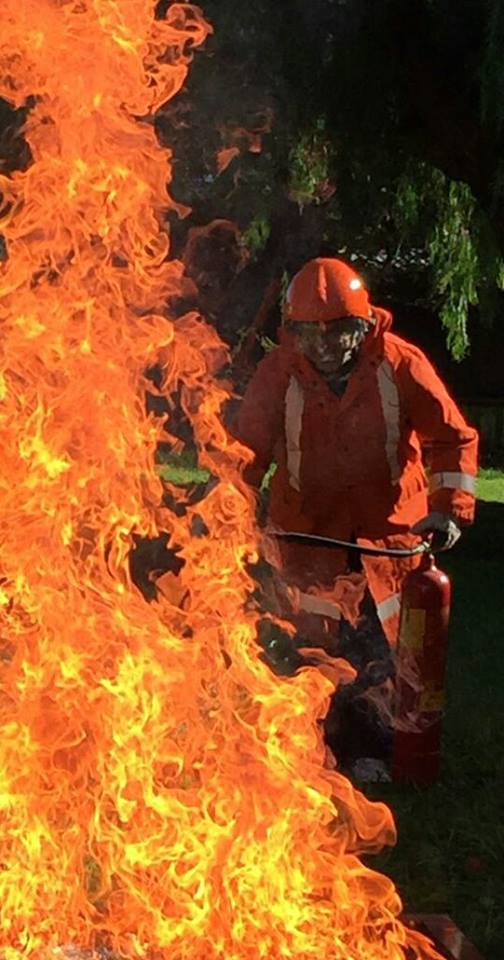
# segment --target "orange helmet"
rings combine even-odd
[[[286,320],[300,321],[328,322],[348,316],[360,317],[367,319],[370,315],[370,305],[368,295],[362,280],[350,266],[341,260],[332,258],[317,258],[306,263],[293,279],[288,289],[284,311]]]

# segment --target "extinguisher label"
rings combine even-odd
[[[413,653],[421,653],[423,649],[425,632],[426,618],[426,611],[422,609],[406,608],[403,612],[403,620],[400,633],[401,641],[401,645],[404,646]]]

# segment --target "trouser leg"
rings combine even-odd
[[[394,677],[394,664],[392,652],[378,617],[374,602],[368,592],[365,598],[361,610],[362,615],[355,627],[345,621],[341,621],[337,654],[347,660],[358,671],[355,680],[351,683],[340,687],[334,695],[325,723],[325,740],[342,767],[349,768],[360,758],[374,758],[388,765],[391,758],[393,739],[392,701]]]

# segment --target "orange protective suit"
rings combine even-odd
[[[477,464],[477,433],[464,419],[434,369],[420,349],[390,332],[392,317],[386,310],[370,307],[368,313],[373,326],[360,349],[359,358],[343,395],[339,398],[305,357],[296,351],[294,338],[283,331],[280,345],[262,360],[248,386],[237,420],[236,435],[255,455],[244,476],[257,487],[272,461],[278,464],[270,486],[270,521],[278,528],[358,541],[362,545],[409,548],[420,541],[409,529],[430,511],[449,513],[462,523],[472,522]],[[301,590],[301,609],[337,620],[341,615],[336,578],[347,569],[347,553],[291,543],[282,548],[285,574]],[[420,561],[416,559],[361,557],[368,586],[385,633],[391,645],[397,640],[401,589],[406,574]],[[355,290],[362,316],[363,290]],[[313,319],[331,318],[331,302],[324,314]],[[324,282],[325,304],[333,294]],[[351,310],[345,305],[339,308],[339,315]]]

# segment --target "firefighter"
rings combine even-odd
[[[458,540],[462,527],[473,520],[478,435],[466,422],[427,358],[417,347],[390,332],[392,317],[387,310],[372,305],[362,277],[340,259],[318,258],[308,262],[293,279],[287,293],[279,345],[262,360],[248,386],[236,422],[236,435],[255,455],[245,470],[245,479],[257,489],[273,461],[276,465],[269,492],[269,522],[277,529],[332,537],[374,547],[409,548],[431,533],[449,549]],[[304,633],[331,638],[331,652],[347,657],[358,671],[352,694],[339,692],[352,705],[365,694],[364,740],[371,740],[368,706],[377,690],[389,686],[393,670],[392,652],[397,640],[402,583],[420,559],[362,556],[357,566],[346,552],[291,543],[282,545],[282,574],[295,590],[297,621]],[[340,750],[355,737],[342,735],[341,712],[334,709],[340,731]],[[362,743],[351,747],[348,763],[366,748]],[[358,614],[352,613],[358,591]],[[351,732],[360,725],[352,717]]]

